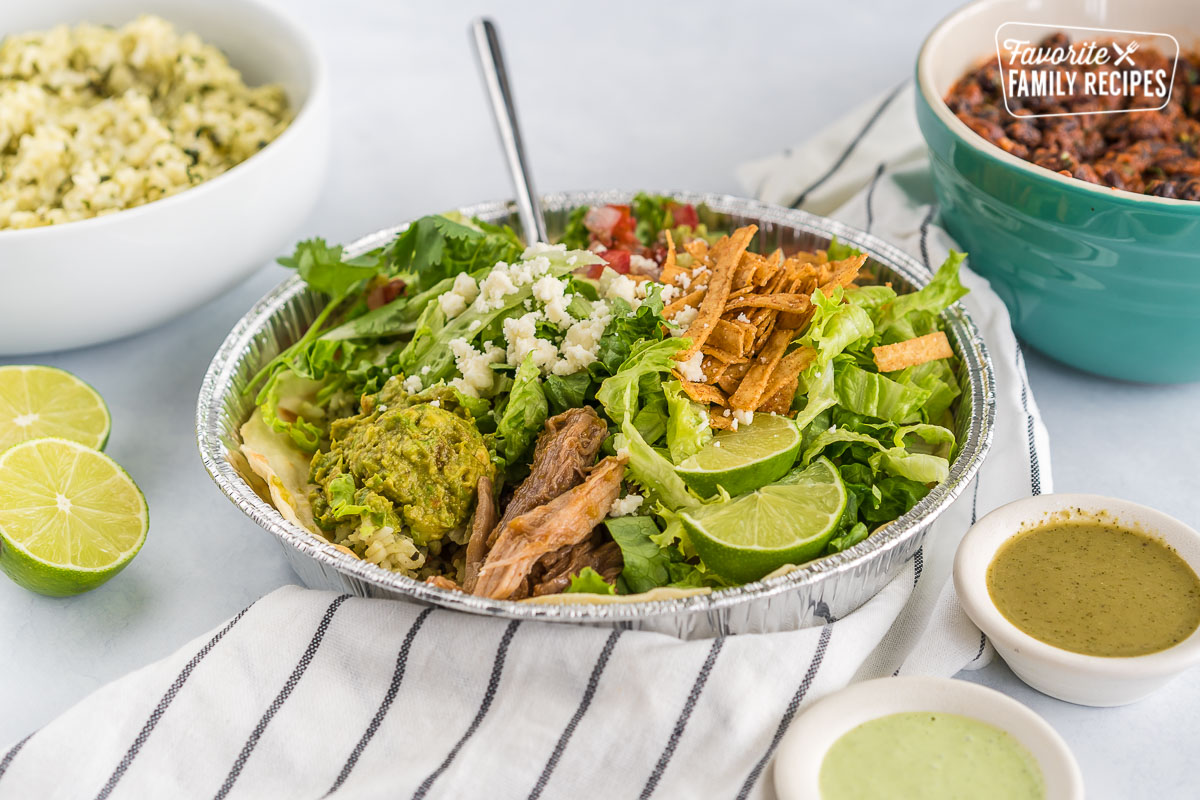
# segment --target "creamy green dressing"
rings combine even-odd
[[[1200,627],[1200,578],[1179,555],[1159,539],[1106,522],[1092,521],[1051,522],[1019,534],[1001,546],[988,568],[986,582],[992,601],[1005,617],[1024,632],[1055,647],[1095,656],[1128,657],[1158,652],[1179,643]]]
[[[971,717],[939,712],[907,712],[884,716],[859,725],[839,738],[824,757],[819,774],[820,800],[959,800],[1046,800],[1044,782],[1039,766],[1029,751],[1007,732]]]

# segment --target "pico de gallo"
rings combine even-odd
[[[667,254],[667,234],[669,230],[677,247],[699,238],[714,244],[721,234],[712,234],[703,220],[709,213],[707,207],[677,202],[667,197],[638,193],[630,204],[611,204],[578,208],[571,215],[561,241],[570,249],[587,249],[598,254],[606,263],[585,267],[587,277],[597,279],[606,266],[619,273],[657,279]]]

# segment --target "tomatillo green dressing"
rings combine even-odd
[[[953,800],[960,797],[975,800],[1045,800],[1042,772],[1032,754],[1009,733],[971,717],[939,712],[905,712],[885,716],[867,722],[842,735],[824,756],[819,773],[820,800]]]
[[[1069,521],[1049,523],[1019,534],[1001,546],[987,570],[987,589],[998,610],[1014,625],[1031,636],[1058,648],[1094,656],[1131,657],[1162,651],[1182,641],[1200,626],[1200,580],[1190,566],[1172,549],[1156,538],[1106,522]]]

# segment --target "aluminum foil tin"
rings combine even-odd
[[[217,352],[205,376],[198,401],[197,432],[202,461],[223,494],[280,542],[287,559],[305,585],[368,597],[392,598],[496,617],[652,630],[687,639],[797,629],[847,615],[877,593],[918,549],[929,526],[967,486],[984,459],[992,440],[995,410],[993,366],[977,328],[958,304],[944,313],[948,335],[959,358],[958,380],[963,391],[955,422],[960,448],[945,480],[902,518],[845,552],[814,561],[786,575],[708,594],[661,601],[602,604],[534,604],[486,599],[427,585],[352,557],[283,518],[244,481],[231,459],[238,459],[239,429],[253,409],[253,397],[243,391],[248,379],[281,350],[300,337],[322,305],[296,276],[264,296],[236,325]],[[929,281],[930,273],[904,252],[862,231],[807,213],[729,196],[673,192],[679,201],[706,205],[718,215],[721,229],[758,224],[758,249],[812,250],[826,246],[833,236],[868,253],[868,266],[902,292],[918,288]],[[630,201],[631,193],[609,191],[549,195],[543,201],[551,237],[562,231],[571,210],[580,206]],[[513,202],[494,202],[462,209],[464,214],[518,226]],[[346,249],[353,256],[388,243],[405,225],[369,234]]]

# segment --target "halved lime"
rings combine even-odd
[[[847,502],[846,490],[836,467],[824,457],[803,469],[797,468],[779,481],[730,500],[706,505],[680,515],[697,552],[706,565],[723,577],[742,583],[756,580],[784,565],[802,563],[819,555],[834,532]]]
[[[696,454],[680,463],[676,470],[687,485],[702,496],[709,497],[717,494],[717,487],[721,485],[729,495],[742,494],[775,481],[784,475],[794,463],[802,441],[801,433],[787,417],[768,414],[757,414],[749,425],[740,425],[738,430],[718,433]]]
[[[25,589],[50,596],[70,596],[95,588],[123,569],[143,546],[148,528],[148,509],[143,494],[126,472],[108,456],[78,443],[60,438],[41,438],[18,443],[0,454],[0,569]]]
[[[90,386],[72,374],[60,369],[39,365],[14,365],[0,367],[0,451],[22,441],[45,437],[58,437],[76,441],[96,449],[104,449],[112,422],[102,397]]]

